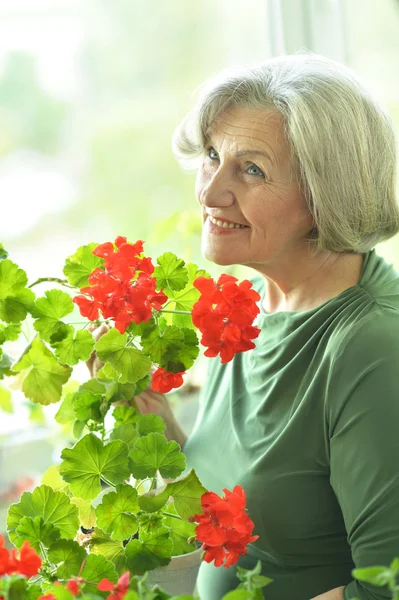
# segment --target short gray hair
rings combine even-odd
[[[289,143],[296,173],[315,223],[315,227],[309,241],[319,250],[338,252],[367,252],[378,243],[395,235],[399,230],[399,210],[396,200],[396,157],[395,138],[391,120],[386,110],[374,99],[351,69],[323,56],[307,52],[270,59],[258,66],[227,70],[204,84],[197,104],[174,132],[173,149],[177,159],[186,167],[204,154],[209,125],[224,112],[235,107],[244,107],[276,110],[284,116],[284,131]]]

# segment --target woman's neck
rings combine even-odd
[[[262,273],[266,282],[266,291],[263,303],[263,308],[267,313],[286,312],[293,312],[309,310],[318,306],[358,283],[360,278],[365,254],[343,253],[327,253],[329,254],[318,255],[301,266],[295,260],[295,268],[289,273],[280,270],[277,275],[273,275]]]

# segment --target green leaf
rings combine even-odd
[[[163,524],[170,529],[170,535],[173,542],[173,556],[184,554],[187,554],[196,550],[196,545],[192,543],[188,543],[188,539],[193,537],[195,534],[196,525],[180,519],[168,516],[164,514],[163,519]],[[177,512],[172,502],[166,508],[166,512],[177,515]]]
[[[60,319],[73,311],[74,307],[71,297],[65,292],[55,289],[45,292],[45,296],[37,299],[34,306],[31,311],[32,315],[35,319],[34,326],[35,330],[39,332],[42,339],[49,342],[52,336],[57,334],[60,327],[65,328],[65,324]],[[70,325],[70,329],[75,330]]]
[[[29,412],[29,420],[33,423],[40,425],[45,425],[47,421],[46,422],[46,417],[40,404],[35,404],[28,401],[24,403],[27,408]]]
[[[81,574],[81,577],[91,584],[84,585],[83,590],[86,593],[97,593],[97,584],[104,578],[108,578],[111,582],[116,583],[118,577],[113,564],[102,555],[89,554],[87,558],[86,562]]]
[[[138,523],[135,515],[139,510],[137,490],[129,485],[118,485],[115,492],[111,492],[103,496],[102,503],[96,507],[97,525],[104,531],[111,534],[111,538],[122,541],[128,539],[138,531]]]
[[[88,500],[94,499],[101,491],[100,479],[103,478],[115,486],[130,476],[127,459],[128,451],[127,445],[119,441],[113,441],[105,445],[93,434],[87,434],[71,449],[64,449],[61,454],[62,462],[60,468],[61,475],[70,485],[71,489],[75,496]]]
[[[54,418],[60,424],[68,424],[72,422],[75,418],[75,414],[73,406],[74,396],[75,398],[75,393],[70,392],[70,393],[65,394],[64,398]]]
[[[6,325],[0,323],[0,345],[8,341],[13,341],[17,340],[21,332],[22,328],[20,323],[13,323]]]
[[[8,592],[7,596],[8,600],[25,600],[26,587],[27,583],[25,579],[20,579],[15,578],[9,585]]]
[[[122,334],[115,328],[113,328],[100,338],[95,346],[98,358],[104,362],[109,362],[112,367],[119,375],[118,383],[134,383],[141,379],[150,371],[151,365],[151,360],[135,347],[127,347],[127,334]]]
[[[8,253],[5,249],[3,245],[4,244],[0,244],[0,260],[4,260],[7,259],[8,255]]]
[[[115,427],[125,424],[135,424],[139,420],[141,416],[136,409],[130,406],[119,406],[114,409],[112,415],[115,420]]]
[[[114,386],[113,392],[109,399],[112,403],[123,401],[129,401],[133,398],[136,393],[136,390],[138,383],[134,384],[128,383],[124,384],[120,384],[113,382],[106,384]]]
[[[134,539],[128,543],[125,549],[127,568],[136,574],[142,575],[146,570],[151,570],[157,567],[166,565],[170,562],[173,550],[173,543],[169,534],[169,530],[165,527],[160,527],[150,532],[141,531],[141,540]]]
[[[8,512],[7,523],[8,533],[11,541],[19,548],[22,544],[23,540],[19,535],[16,530],[21,521],[24,516],[33,517],[43,517],[44,523],[50,523],[59,530],[62,538],[69,539],[74,538],[79,527],[78,512],[77,507],[71,504],[67,495],[61,492],[55,492],[48,486],[44,485],[40,485],[32,492],[26,492],[22,494],[19,503],[11,505]]]
[[[0,262],[0,318],[7,323],[18,323],[25,319],[28,312],[32,308],[35,297],[35,295],[31,290],[26,288],[27,282],[27,278],[26,273],[10,260],[6,259]]]
[[[51,465],[46,471],[42,477],[41,483],[50,487],[55,491],[59,491],[67,493],[69,488],[68,484],[61,478],[59,471],[59,465]]]
[[[60,586],[56,585],[47,587],[44,588],[43,593],[45,590],[46,594],[51,594],[57,600],[74,600],[74,597],[71,592]],[[95,600],[98,600],[99,596],[95,596]]]
[[[175,355],[183,348],[184,342],[184,335],[178,327],[174,326],[166,326],[165,330],[161,331],[159,328],[155,328],[145,335],[143,335],[141,342],[142,344],[143,352],[149,356],[154,363],[161,364],[163,363],[164,356],[168,353]]]
[[[120,574],[126,570],[126,563],[123,543],[115,540],[112,540],[110,536],[97,527],[91,535],[90,546],[90,550],[92,554],[102,555],[114,564],[117,571]]]
[[[352,574],[354,578],[360,581],[364,581],[369,583],[374,586],[381,587],[387,585],[392,578],[393,573],[389,568],[382,566],[373,566],[375,567],[361,568],[352,570]]]
[[[111,433],[110,438],[112,440],[119,440],[123,442],[128,446],[129,450],[134,447],[135,443],[138,439],[139,435],[137,431],[136,426],[130,423],[128,423],[114,428]]]
[[[25,592],[24,591],[25,595],[23,598],[25,600],[37,600],[42,593],[40,586],[39,586],[35,584],[30,584],[28,588]]]
[[[146,415],[141,415],[137,423],[137,429],[140,436],[145,436],[151,433],[164,433],[165,429],[165,423],[163,419],[157,415],[153,414],[144,414]]]
[[[4,411],[9,413],[13,413],[14,411],[11,398],[11,392],[8,390],[2,387],[0,387],[0,408]]]
[[[82,288],[89,285],[88,278],[92,271],[98,267],[102,266],[104,262],[100,257],[97,257],[91,253],[98,245],[97,243],[90,243],[90,244],[82,246],[77,249],[76,253],[67,258],[63,271],[68,280],[69,284],[77,288]]]
[[[177,326],[181,327],[194,328],[192,321],[191,313],[194,305],[198,300],[200,296],[200,291],[193,286],[194,281],[198,276],[210,277],[209,273],[202,269],[198,269],[197,265],[190,263],[185,266],[187,267],[189,278],[189,282],[183,290],[177,292],[173,292],[170,296],[170,300],[167,307],[173,310],[185,311],[189,313],[188,315],[174,314],[171,315],[172,323]]]
[[[158,267],[155,267],[154,274],[157,281],[157,289],[168,289],[177,291],[183,289],[188,282],[188,272],[184,260],[180,259],[174,254],[170,252],[166,252],[161,256],[157,258]]]
[[[72,497],[70,502],[74,504],[78,507],[80,524],[86,529],[90,529],[94,527],[96,523],[96,517],[95,510],[90,501],[79,498]]]
[[[87,555],[86,550],[75,541],[69,540],[58,540],[48,550],[49,561],[58,566],[56,573],[58,578],[66,579],[79,574],[83,562]]]
[[[188,328],[181,328],[181,332],[183,336],[183,347],[179,350],[176,348],[168,348],[164,354],[162,362],[160,366],[170,372],[180,372],[188,370],[194,363],[199,353],[199,341],[196,332]]]
[[[141,509],[142,510],[150,513],[158,511],[166,504],[169,499],[170,494],[169,493],[166,485],[161,488],[157,488],[139,496],[138,498],[138,502]]]
[[[193,468],[188,473],[174,482],[167,484],[167,490],[169,495],[173,497],[175,507],[177,512],[183,520],[186,520],[193,515],[202,513],[201,498],[203,494],[207,492],[207,490],[201,483]]]
[[[26,370],[26,374],[23,382],[22,389],[26,397],[35,402],[45,405],[59,401],[61,394],[62,386],[70,377],[72,369],[60,364],[51,352],[47,349],[39,338],[35,338],[30,349],[13,368],[13,372],[17,373]]]
[[[45,523],[43,517],[35,516],[37,517],[23,517],[20,522],[20,523],[16,529],[16,533],[22,541],[28,540],[33,548],[38,552],[41,552],[41,543],[46,547],[48,547],[60,537],[60,533],[58,529],[55,528],[53,524],[49,522]]]
[[[84,430],[86,425],[86,421],[81,421],[83,420],[76,419],[73,424],[73,428],[72,429],[74,437],[78,439],[80,438]]]
[[[154,477],[158,469],[162,476],[168,478],[175,478],[183,472],[186,466],[186,460],[184,455],[180,450],[180,446],[174,441],[168,442],[163,434],[156,433],[151,433],[146,436],[138,439],[134,447],[129,454],[129,458],[131,462],[133,476],[139,479],[143,479],[147,477]]]
[[[238,589],[227,593],[227,594],[223,596],[222,600],[253,600],[253,594],[250,592],[246,590],[242,589]]]
[[[13,362],[12,358],[10,356],[3,352],[3,353],[0,358],[0,380],[4,378],[4,376],[8,376],[12,374],[11,367],[11,366]]]
[[[72,326],[66,338],[59,342],[52,344],[55,349],[55,353],[60,362],[64,364],[73,365],[77,364],[80,360],[85,361],[89,359],[93,351],[94,345],[94,339],[90,332],[86,330],[80,330],[76,331]]]
[[[100,422],[104,419],[100,409],[102,402],[103,396],[99,394],[95,394],[87,390],[87,391],[78,392],[74,395],[73,406],[74,412],[77,419],[86,422],[90,419]]]

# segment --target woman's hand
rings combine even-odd
[[[139,395],[131,399],[130,402],[122,402],[125,404],[130,404],[136,407],[141,414],[154,414],[159,416],[164,420],[166,427],[165,434],[168,440],[175,440],[182,446],[186,440],[186,436],[178,424],[167,400],[163,394],[153,391],[150,383]],[[90,358],[86,363],[90,372],[91,377],[96,377],[98,372],[102,368],[103,364],[99,359],[94,351]],[[88,329],[92,332],[95,341],[97,341],[106,333],[111,329],[108,325],[104,324],[96,328],[95,325],[89,325]],[[157,368],[157,367],[153,365],[151,369],[151,376]]]

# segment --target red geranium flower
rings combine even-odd
[[[152,379],[152,390],[162,393],[168,393],[171,389],[180,387],[183,383],[183,376],[185,372],[172,373],[166,371],[162,368],[158,368],[153,374]]]
[[[237,562],[240,555],[246,555],[246,545],[255,541],[260,537],[252,535],[254,524],[245,511],[246,499],[245,492],[241,486],[236,486],[232,492],[226,489],[222,490],[226,496],[222,498],[212,492],[204,493],[201,499],[203,514],[195,515],[188,520],[198,523],[196,530],[197,540],[203,542],[203,547],[205,551],[204,560],[209,563],[214,561],[215,566],[229,567]]]
[[[129,589],[129,585],[130,573],[127,571],[120,577],[116,585],[115,585],[109,580],[105,578],[100,581],[97,587],[99,591],[110,591],[113,593],[108,596],[108,600],[123,600]]]
[[[18,573],[29,578],[37,574],[40,568],[42,563],[41,559],[36,552],[30,545],[29,541],[24,541],[21,548],[18,559],[16,548],[9,552],[4,546],[4,537],[0,535],[0,575]]]
[[[260,300],[259,294],[252,288],[252,284],[245,280],[237,285],[237,278],[224,274],[219,277],[216,284],[212,278],[199,277],[194,281],[194,285],[201,293],[201,297],[195,304],[192,311],[193,324],[202,332],[201,344],[208,347],[204,356],[213,357],[220,355],[222,363],[227,363],[238,353],[254,348],[255,344],[251,341],[259,335],[260,329],[252,325],[255,318],[260,311],[256,303]]]
[[[126,238],[120,236],[115,240],[115,244],[108,242],[98,245],[92,253],[104,259],[104,267],[98,267],[90,274],[88,281],[90,285],[80,290],[83,295],[77,296],[72,300],[78,305],[82,315],[93,321],[99,318],[99,310],[105,318],[114,320],[115,326],[121,333],[125,332],[130,323],[148,322],[152,315],[152,309],[159,310],[168,299],[164,292],[156,290],[156,279],[150,275],[155,271],[150,257],[142,257],[143,249],[143,241],[140,240],[134,244],[127,243]]]

